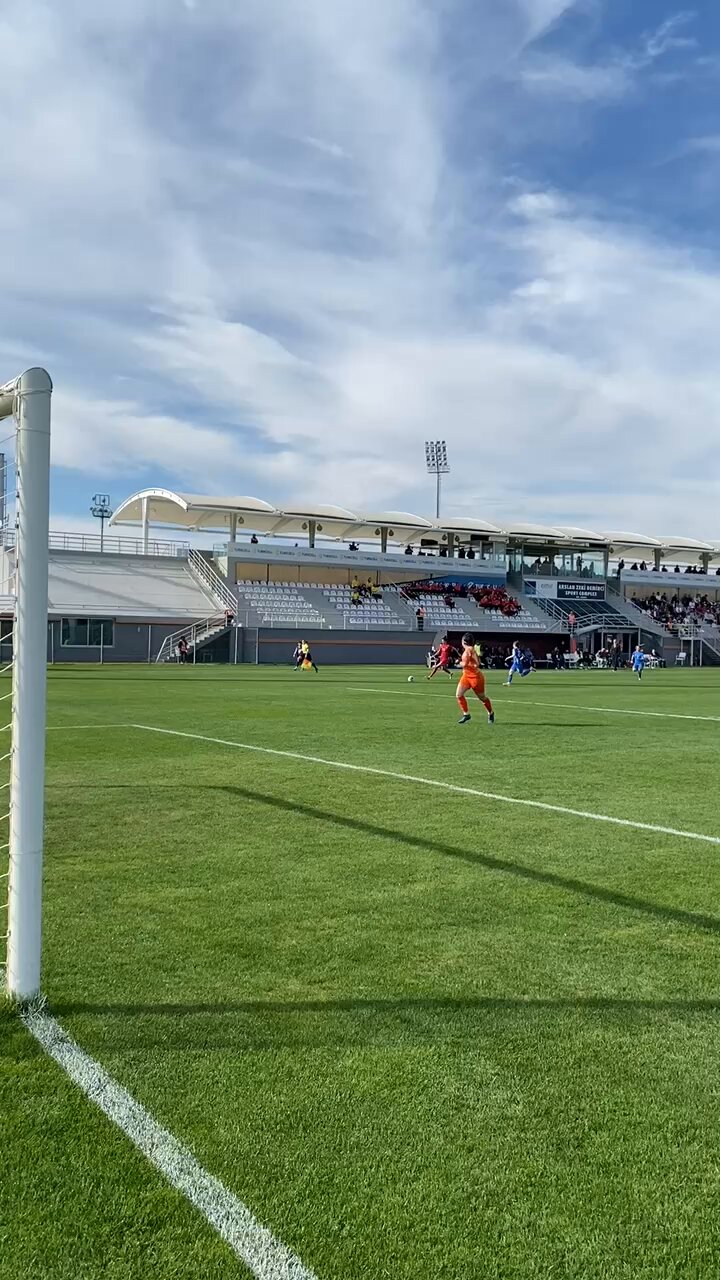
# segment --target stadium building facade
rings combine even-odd
[[[123,501],[112,519],[113,533],[102,543],[91,536],[50,534],[48,662],[114,663],[174,661],[183,646],[191,662],[285,663],[300,635],[311,643],[320,663],[418,663],[439,634],[471,631],[488,650],[502,653],[518,637],[541,660],[554,648],[565,648],[570,638],[592,652],[617,636],[627,648],[639,638],[669,661],[690,642],[695,660],[720,664],[720,627],[695,615],[692,624],[657,622],[643,606],[645,599],[694,597],[720,605],[720,543],[528,524],[499,525],[478,519],[435,521],[403,512],[354,513],[338,506],[310,504],[278,508],[260,499],[190,495],[149,488]],[[14,539],[8,533],[3,550],[3,579],[13,579]],[[0,649],[7,644],[8,622],[0,624]],[[10,618],[11,596],[1,613]]]

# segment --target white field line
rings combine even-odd
[[[172,1186],[186,1196],[258,1280],[318,1280],[292,1252],[255,1218],[251,1211],[220,1182],[206,1171],[187,1148],[157,1122],[144,1107],[73,1041],[54,1018],[39,1010],[26,1010],[21,1015],[24,1024],[45,1051],[96,1106],[131,1140]]]
[[[720,723],[720,716],[707,716],[684,713],[673,713],[645,710],[591,706],[580,704],[569,704],[553,701],[540,701],[528,699],[522,696],[522,705],[564,709],[612,714],[713,722]],[[366,692],[389,696],[412,696],[412,692],[420,691],[388,690],[364,686],[346,686],[346,691],[357,692]],[[494,700],[502,700],[504,705],[510,705],[511,695],[504,695],[499,699],[496,691]],[[490,686],[491,697],[496,686]],[[430,695],[427,690],[424,696]]]
[[[93,724],[79,724],[57,725],[46,725],[47,731],[93,730],[120,729],[125,728],[129,729],[135,727],[131,724],[127,723],[115,723],[111,724],[103,723],[97,723]]]
[[[583,710],[593,712],[599,712],[605,714],[612,714],[697,721],[703,721],[720,723],[720,716],[706,716],[687,713],[674,713],[645,710],[592,706],[534,701],[531,705],[546,707],[557,706],[563,709]]]
[[[147,725],[135,724],[136,729],[191,740],[207,742],[239,750],[309,763],[367,775],[383,777],[402,782],[418,784],[450,792],[514,806],[528,808],[670,836],[720,845],[720,836],[706,834],[621,818],[544,802],[489,792],[452,783],[353,763],[337,761],[286,750],[276,749],[205,735]]]

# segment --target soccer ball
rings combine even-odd
[[[414,676],[410,675],[409,677],[408,675],[408,682],[410,683],[414,682]]]

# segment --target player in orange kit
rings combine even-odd
[[[488,715],[488,723],[492,725],[495,721],[494,711],[490,699],[486,696],[484,675],[480,670],[478,657],[474,647],[473,635],[465,634],[462,639],[463,650],[460,663],[462,672],[456,695],[462,714],[459,724],[468,723],[471,719],[466,694],[470,689],[486,708]]]

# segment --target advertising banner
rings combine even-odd
[[[557,581],[551,578],[546,579],[537,579],[525,580],[524,587],[526,595],[530,596],[546,598],[555,598],[557,593]]]
[[[406,556],[402,553],[385,553],[368,549],[356,552],[324,546],[313,548],[264,541],[256,545],[244,542],[233,545],[225,543],[216,545],[216,552],[244,562],[298,564],[318,566],[331,565],[377,569],[398,569],[417,573],[418,580],[436,572],[442,573],[443,579],[450,581],[468,580],[491,581],[502,584],[506,577],[504,565],[493,567],[482,561],[425,555]]]

